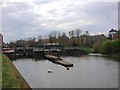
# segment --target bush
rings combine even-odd
[[[102,43],[95,43],[93,46],[94,52],[101,53],[101,47]]]
[[[119,48],[120,44],[120,40],[108,40],[106,41],[102,44],[101,53],[106,54],[119,53],[120,52]]]

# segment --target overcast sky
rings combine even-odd
[[[7,2],[6,0],[4,2],[0,4],[2,9],[2,19],[0,23],[1,24],[2,22],[2,32],[4,36],[4,41],[7,42],[12,41],[10,40],[23,39],[29,37],[36,37],[40,35],[44,35],[42,36],[48,35],[49,32],[54,31],[59,31],[68,33],[71,30],[75,30],[73,29],[80,28],[82,31],[83,34],[85,31],[89,31],[90,34],[97,34],[102,33],[107,34],[110,29],[112,28],[117,29],[118,27],[118,0],[107,0],[110,2],[97,2],[100,0],[40,0],[39,2],[36,0],[31,0],[28,2],[23,2],[22,0],[18,0],[18,2],[14,2],[14,0],[11,0],[11,2]],[[117,2],[112,2],[112,1],[116,1]]]

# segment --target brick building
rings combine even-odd
[[[117,32],[119,31],[112,29],[109,31],[109,39],[112,40],[118,39],[118,35]]]
[[[3,39],[3,35],[1,33],[0,35],[0,51],[2,51]]]
[[[106,36],[103,34],[99,34],[101,35],[95,35],[87,36],[85,35],[81,36],[81,45],[88,46],[92,47],[95,43],[99,43],[106,40]]]

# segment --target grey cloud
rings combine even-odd
[[[119,0],[118,7],[118,27],[120,30],[120,2]]]
[[[11,3],[14,4],[12,5],[8,8],[4,9],[2,14],[3,14],[2,24],[3,28],[4,40],[7,40],[9,37],[9,40],[13,40],[26,37],[36,35],[35,33],[40,34],[38,33],[43,34],[40,32],[43,32],[41,31],[45,29],[45,28],[41,26],[40,25],[37,19],[38,16],[37,16],[32,12],[28,10],[29,8],[24,10],[24,9],[19,8],[22,7],[22,3],[16,3],[16,6],[15,4],[14,6],[15,3]],[[25,7],[23,8],[26,8],[27,7],[25,3],[24,5]],[[15,9],[16,7],[17,9],[17,10]],[[12,13],[11,11],[12,9]],[[21,5],[18,5],[19,4]]]
[[[95,22],[94,25],[90,25],[96,27],[96,28],[91,27],[87,28],[89,26],[85,26],[86,28],[84,29],[89,30],[92,32],[90,33],[97,32],[106,32],[104,31],[108,32],[109,30],[109,29],[113,28],[117,28],[117,23],[118,17],[117,18],[118,9],[117,11],[118,6],[117,8],[117,3],[113,2],[104,2],[100,3],[102,2],[97,3],[93,2],[95,3],[88,3],[90,4],[85,7],[87,8],[82,8],[82,9],[78,6],[77,5],[78,9],[76,9],[76,13],[77,15],[81,15],[81,12],[79,12],[79,9],[81,9],[80,11],[84,12],[86,16],[87,18],[88,16],[88,19]]]
[[[62,11],[63,12],[58,12],[57,9],[51,10],[47,12],[47,13],[51,15],[52,17],[51,19],[47,19],[50,17],[44,16],[39,14],[39,15],[36,14],[32,11],[33,7],[33,6],[28,3],[22,2],[24,3],[10,3],[7,8],[3,8],[3,30],[5,41],[15,40],[16,39],[23,38],[31,36],[35,36],[35,37],[41,34],[41,35],[45,35],[49,33],[51,31],[57,30],[62,31],[67,30],[64,32],[68,32],[68,30],[79,28],[84,31],[88,30],[90,33],[94,33],[107,32],[112,28],[117,27],[117,3],[110,2],[106,3],[89,3],[84,6],[80,6],[78,3],[77,5],[70,3],[66,6],[65,5],[63,9],[61,5]],[[53,0],[47,0],[47,2],[46,3],[42,3],[45,1],[41,0],[40,2],[34,2],[34,4],[39,6],[47,3],[51,3],[55,1]],[[91,21],[92,23],[88,25],[81,25],[80,20],[82,20]],[[48,24],[50,27],[52,24],[56,26],[50,28],[45,25],[42,26],[42,24]],[[56,28],[54,27],[58,26],[63,27],[61,28]],[[64,26],[65,25],[67,26]]]

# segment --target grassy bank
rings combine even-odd
[[[7,56],[3,55],[2,56],[2,88],[25,88],[32,89],[30,87],[21,75],[10,60],[9,59]]]
[[[0,90],[2,87],[2,54],[0,52]]]
[[[92,52],[92,48],[88,47],[80,47],[80,51],[81,50],[87,53],[88,53]]]

